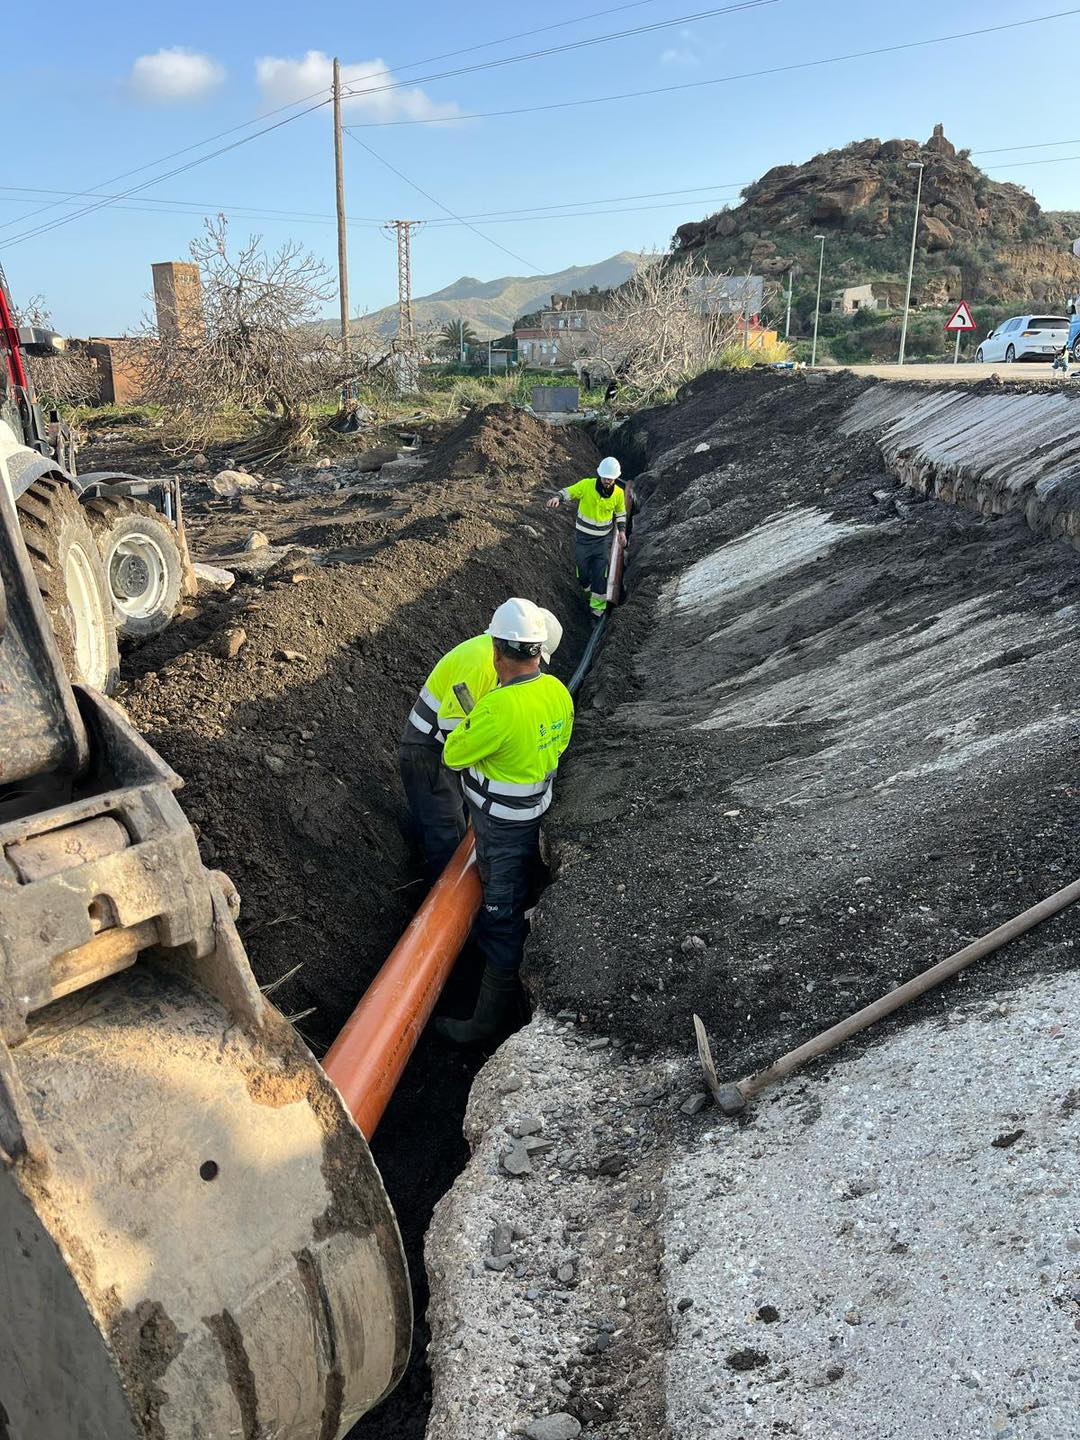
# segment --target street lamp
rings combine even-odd
[[[820,243],[819,268],[815,309],[812,348],[811,367],[816,366],[816,361],[821,295],[823,269],[824,247],[826,237],[822,234],[812,237]]]
[[[918,181],[909,265],[904,313],[899,348],[898,364],[902,366],[905,361],[906,340],[912,287],[914,262],[917,238],[924,167],[924,162],[908,162],[908,168],[918,169]]]

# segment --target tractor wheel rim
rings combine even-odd
[[[165,600],[168,586],[168,568],[163,548],[149,535],[129,535],[120,540],[113,549],[109,561],[109,580],[114,604],[124,617],[134,619],[148,619],[158,612]]]
[[[108,677],[109,663],[106,635],[107,619],[102,613],[102,604],[94,569],[89,557],[81,545],[76,542],[69,546],[64,561],[64,574],[70,612],[72,617],[75,658],[80,675],[90,684],[102,689]]]

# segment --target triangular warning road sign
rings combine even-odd
[[[951,332],[963,332],[975,330],[977,327],[966,302],[962,300],[945,326],[945,330]]]

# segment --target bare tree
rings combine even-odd
[[[92,403],[100,397],[100,383],[97,368],[88,350],[77,342],[65,341],[61,348],[47,354],[26,354],[25,358],[36,397],[46,407],[64,408]],[[53,324],[51,313],[43,296],[38,295],[33,297],[15,313],[16,324],[53,331]]]
[[[231,249],[226,218],[219,215],[190,246],[191,258],[198,267],[202,286],[202,317],[167,326],[167,334],[148,323],[139,351],[143,398],[162,406],[182,438],[180,448],[202,448],[215,436],[223,416],[240,413],[256,423],[257,432],[247,451],[249,458],[267,461],[286,453],[307,450],[314,442],[314,407],[334,396],[350,378],[339,337],[329,335],[317,325],[325,304],[337,291],[328,267],[298,244],[290,241],[273,253],[263,251],[261,237],[252,236],[237,250]],[[358,335],[350,333],[357,368],[369,363]]]
[[[741,314],[732,312],[733,293],[738,301],[738,281],[733,288],[730,276],[714,274],[706,264],[666,257],[649,257],[612,295],[597,329],[597,362],[617,379],[620,390],[644,403],[676,387],[716,362],[722,351],[739,341]]]

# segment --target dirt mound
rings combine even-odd
[[[635,525],[630,601],[619,613],[579,704],[579,723],[551,833],[558,867],[529,956],[529,969],[549,1012],[570,1009],[643,1044],[692,1044],[691,1014],[705,1017],[726,1070],[760,1064],[1060,887],[1074,875],[1075,798],[1069,767],[1080,738],[1074,602],[1080,575],[1078,551],[1034,536],[1019,516],[986,519],[922,497],[888,477],[872,436],[844,436],[837,425],[865,381],[713,375],[688,388],[681,403],[642,420],[639,437],[653,464],[639,488],[648,500]],[[960,994],[987,993],[1074,962],[1080,916],[1071,911],[976,967],[912,1013],[948,1008]]]
[[[232,875],[244,902],[240,925],[257,975],[264,985],[301,967],[273,996],[289,1015],[315,1008],[299,1028],[318,1043],[332,1036],[395,941],[421,894],[407,841],[396,764],[397,739],[418,686],[439,654],[486,624],[495,605],[510,594],[525,594],[559,614],[567,633],[554,669],[566,675],[580,649],[587,622],[572,574],[569,528],[542,510],[548,492],[592,471],[597,455],[582,431],[551,428],[507,406],[472,414],[401,488],[351,489],[284,501],[259,495],[193,504],[188,516],[201,558],[236,552],[255,527],[280,548],[300,544],[259,578],[240,579],[229,596],[205,596],[191,614],[128,659],[121,699],[138,727],[186,781],[181,803],[199,829],[204,858]]]

